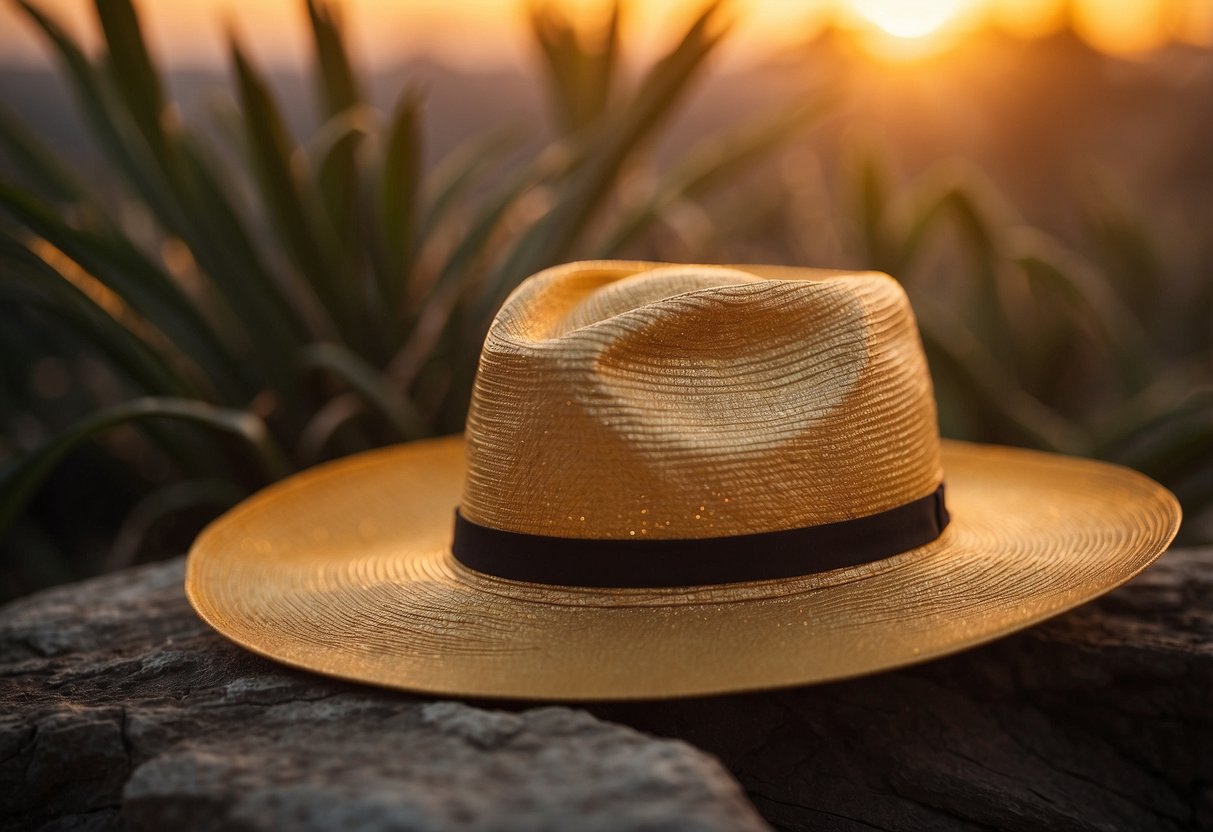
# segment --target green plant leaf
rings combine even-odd
[[[1129,393],[1142,389],[1152,381],[1157,360],[1156,352],[1137,319],[1121,301],[1106,281],[1088,265],[1040,232],[1021,230],[1012,238],[1010,256],[1033,280],[1048,285],[1070,303],[1076,318],[1092,325],[1099,337],[1115,359],[1122,386]]]
[[[364,264],[361,247],[360,169],[358,152],[365,138],[376,131],[376,113],[368,107],[356,107],[333,116],[314,136],[304,151],[314,171],[319,206],[332,232],[332,240],[340,247],[336,255],[350,281],[363,275]],[[353,293],[361,297],[371,297],[369,292],[351,285],[345,288],[345,293]]]
[[[1202,368],[1181,366],[1175,368],[1139,394],[1125,401],[1103,420],[1095,434],[1092,450],[1097,457],[1117,459],[1121,458],[1146,435],[1156,430],[1170,420],[1199,419],[1201,414],[1213,413],[1213,386],[1194,383],[1194,379],[1200,379]]]
[[[940,171],[931,171],[924,175],[925,183],[920,185],[913,196],[917,209],[893,262],[897,271],[907,271],[920,254],[925,243],[942,223],[950,221],[955,225],[976,261],[989,262],[996,258],[999,244],[993,229],[1010,224],[993,222],[981,196],[989,188],[984,183],[980,184],[964,169],[958,170],[949,164]]]
[[[48,199],[63,203],[79,203],[87,200],[85,187],[47,149],[43,142],[29,132],[3,108],[0,108],[0,150],[31,184],[36,189]]]
[[[314,42],[321,111],[329,122],[321,131],[321,135],[332,130],[332,124],[340,134],[320,157],[321,161],[315,168],[321,208],[327,216],[336,240],[341,246],[340,259],[349,281],[362,274],[359,252],[360,221],[359,212],[359,170],[357,153],[364,136],[373,128],[373,112],[363,105],[363,97],[343,39],[337,6],[324,0],[307,0],[306,4]]]
[[[485,199],[482,208],[442,266],[437,279],[424,299],[419,303],[420,311],[406,341],[390,363],[388,374],[401,389],[409,389],[442,339],[447,335],[453,319],[462,301],[476,306],[477,296],[483,291],[479,275],[473,274],[473,268],[485,255],[488,241],[521,196],[549,175],[552,158],[542,158],[517,172],[491,197]],[[474,337],[468,340],[478,349],[478,340]]]
[[[116,426],[151,419],[174,419],[194,423],[212,430],[238,437],[247,443],[269,480],[280,478],[288,473],[289,467],[261,419],[249,412],[218,408],[201,402],[171,398],[141,398],[105,410],[76,424],[33,452],[14,461],[0,475],[0,537],[7,530],[40,485],[62,459],[82,442]]]
[[[323,111],[328,119],[361,106],[364,98],[344,44],[337,6],[325,0],[307,0],[307,8],[315,49],[316,65],[319,72],[320,100]]]
[[[530,25],[532,37],[540,49],[551,102],[556,112],[561,130],[568,135],[584,132],[602,118],[610,104],[618,58],[621,11],[621,4],[615,1],[606,27],[595,40],[590,32],[578,31],[558,8],[549,4],[533,5],[530,11]]]
[[[96,11],[108,46],[107,59],[117,88],[142,135],[157,156],[167,162],[168,146],[164,133],[165,99],[159,76],[148,52],[135,11],[129,0],[95,0]]]
[[[12,299],[22,306],[35,307],[60,320],[74,332],[99,349],[126,377],[146,394],[176,396],[201,394],[193,373],[175,371],[165,356],[174,350],[156,351],[43,260],[4,233],[0,233],[0,259],[9,278],[6,288],[22,287],[25,291]]]
[[[207,276],[225,286],[227,307],[251,322],[244,330],[258,345],[257,359],[278,367],[270,375],[284,380],[291,377],[281,353],[294,347],[286,336],[291,322],[281,314],[284,304],[259,300],[256,290],[272,287],[247,256],[248,247],[238,226],[234,230],[228,216],[217,209],[225,207],[215,188],[213,172],[203,169],[201,161],[184,146],[184,168],[165,168],[149,155],[146,143],[139,141],[128,114],[117,104],[103,74],[96,72],[80,48],[52,18],[26,0],[16,0],[17,4],[45,36],[61,60],[90,129],[121,174],[143,200],[159,223],[186,241]],[[180,182],[166,175],[171,171],[173,176],[181,174]],[[247,285],[241,281],[246,274],[249,278]]]
[[[430,435],[431,431],[420,413],[399,387],[376,368],[348,349],[340,345],[326,343],[311,345],[303,350],[300,357],[304,366],[328,371],[343,381],[394,429],[402,440],[415,439]]]
[[[86,271],[114,291],[161,332],[172,334],[224,389],[233,390],[230,382],[241,377],[241,368],[216,336],[213,328],[173,281],[123,237],[118,235],[106,236],[70,228],[36,200],[12,186],[0,182],[0,206],[10,212],[32,231],[66,254]]]
[[[965,329],[955,324],[938,303],[924,300],[915,304],[921,335],[935,371],[943,369],[960,379],[970,401],[980,409],[986,424],[999,426],[1019,440],[1037,447],[1068,454],[1084,454],[1088,449],[1088,442],[1076,427],[1014,383],[996,359]]]
[[[318,79],[320,112],[328,122],[317,135],[327,146],[315,167],[321,207],[328,219],[336,240],[341,245],[340,260],[350,280],[361,273],[359,258],[359,211],[358,148],[374,122],[370,108],[364,106],[359,84],[343,40],[337,6],[325,0],[307,0],[308,21],[311,25]],[[337,133],[327,138],[326,133]]]
[[[356,393],[347,392],[330,399],[313,414],[301,434],[298,446],[298,457],[302,465],[311,465],[323,459],[330,445],[334,442],[341,430],[368,412],[365,400]]]
[[[184,221],[168,186],[156,172],[152,159],[148,157],[146,145],[140,146],[135,137],[128,115],[114,99],[113,92],[107,87],[105,74],[96,71],[84,53],[59,24],[28,0],[15,0],[16,4],[47,39],[62,63],[88,126],[103,149],[126,179],[146,201],[160,220],[172,227],[181,227]]]
[[[458,146],[440,161],[425,182],[422,198],[422,217],[417,235],[417,250],[445,224],[454,209],[470,190],[481,184],[488,172],[503,165],[506,156],[518,147],[523,137],[516,128],[505,127],[471,138]]]
[[[1206,390],[1204,394],[1189,401],[1186,406],[1171,413],[1162,414],[1156,419],[1139,427],[1131,441],[1123,445],[1114,456],[1116,460],[1139,470],[1165,483],[1174,483],[1177,495],[1185,501],[1185,508],[1195,509],[1207,506],[1213,494],[1205,490],[1210,488],[1207,460],[1213,455],[1213,403]],[[1188,494],[1182,486],[1189,481],[1198,487]]]
[[[752,122],[744,122],[733,128],[710,136],[693,146],[671,170],[660,179],[649,198],[618,218],[599,246],[595,258],[609,258],[615,256],[672,206],[685,199],[700,200],[767,158],[797,132],[806,128],[820,116],[824,106],[819,100]]]
[[[309,326],[300,295],[311,296],[307,286],[278,280],[266,263],[271,259],[261,254],[252,237],[256,225],[238,210],[221,166],[213,161],[202,146],[188,139],[182,143],[182,154],[185,164],[184,194],[200,224],[199,234],[190,248],[226,302],[242,320],[245,331],[254,336],[259,331],[266,333],[258,347],[269,351],[273,341],[289,351],[297,341],[309,337]]]
[[[580,164],[575,165],[548,212],[527,230],[488,280],[480,312],[481,332],[487,324],[487,319],[522,278],[566,258],[574,242],[606,197],[621,168],[642,142],[657,130],[688,88],[689,84],[731,26],[719,20],[720,3],[713,2],[706,5],[677,45],[648,72],[632,100],[588,141],[583,150]]]
[[[167,519],[186,511],[201,508],[228,508],[247,495],[247,490],[228,480],[208,478],[177,482],[156,490],[139,500],[125,517],[104,561],[105,571],[123,569],[138,562],[146,541],[157,526]]]
[[[884,156],[878,156],[874,150],[855,154],[852,166],[854,211],[860,236],[860,244],[867,262],[871,267],[898,276],[904,274],[904,267],[898,261],[893,251],[894,246],[889,229],[890,177],[885,165]]]
[[[298,271],[306,277],[309,285],[340,330],[349,334],[354,324],[348,306],[351,299],[344,289],[339,266],[338,245],[331,235],[325,233],[313,196],[305,193],[292,167],[293,148],[276,102],[266,82],[247,59],[240,45],[233,38],[231,53],[240,92],[248,143],[261,196],[285,249],[289,252]]]
[[[381,250],[380,285],[381,296],[391,311],[397,310],[403,297],[415,254],[418,237],[418,204],[421,187],[423,158],[421,124],[421,98],[414,90],[406,90],[398,99],[387,134],[378,189],[378,237]]]
[[[1144,324],[1164,324],[1160,318],[1172,312],[1157,291],[1157,286],[1168,278],[1154,230],[1138,215],[1135,196],[1107,179],[1095,184],[1095,192],[1082,202],[1083,228],[1090,243],[1091,259],[1100,265],[1100,272],[1108,280],[1116,294],[1131,308],[1135,310]],[[1173,326],[1174,321],[1166,321],[1166,325]]]
[[[1016,274],[1009,267],[1003,230],[1013,224],[1008,212],[995,195],[987,180],[968,166],[949,163],[927,172],[909,195],[914,208],[907,227],[889,253],[892,274],[904,277],[911,273],[928,240],[948,224],[955,229],[968,254],[969,269],[953,285],[952,304],[965,308],[968,328],[985,346],[986,351],[993,355],[1015,355],[1018,329],[1007,318],[1007,305],[1003,296],[1004,282]],[[1021,382],[1014,361],[1002,364],[1009,370],[1009,382],[1019,386]]]

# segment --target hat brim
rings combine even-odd
[[[208,526],[189,553],[186,593],[200,616],[228,639],[284,664],[360,682],[441,695],[563,701],[661,698],[768,689],[843,679],[923,661],[998,638],[1086,602],[1136,576],[1163,552],[1178,530],[1180,510],[1171,492],[1136,472],[1109,464],[1038,452],[945,441],[943,455],[951,524],[937,541],[880,562],[797,579],[677,589],[613,590],[562,588],[502,580],[471,572],[453,560],[447,548],[463,482],[465,450],[460,436],[365,453],[304,472],[255,495]]]

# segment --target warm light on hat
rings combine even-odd
[[[772,688],[850,677],[924,660],[991,640],[1081,604],[1132,578],[1161,554],[1178,529],[1179,505],[1161,485],[1123,467],[1049,454],[939,440],[929,373],[910,305],[899,285],[886,275],[772,267],[677,266],[630,262],[588,262],[556,267],[529,279],[504,303],[485,341],[465,436],[411,444],[327,464],[267,489],[219,519],[200,536],[190,555],[186,591],[202,617],[237,643],[287,664],[359,681],[440,694],[565,700],[665,697]],[[461,526],[452,552],[457,506]]]

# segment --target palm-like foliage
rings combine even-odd
[[[913,180],[897,186],[882,153],[857,152],[851,182],[841,200],[827,189],[785,195],[779,221],[789,225],[793,250],[810,215],[832,214],[850,260],[898,276],[911,296],[932,368],[943,434],[957,438],[1020,445],[1120,462],[1152,475],[1173,490],[1185,507],[1189,540],[1205,539],[1213,492],[1213,289],[1205,274],[1191,274],[1192,264],[1213,262],[1208,238],[1189,240],[1186,248],[1205,249],[1170,258],[1152,243],[1148,225],[1103,197],[1075,205],[1089,216],[1090,244],[1067,244],[1022,220],[981,173],[961,163],[945,163]],[[810,261],[821,256],[810,249],[799,254]]]
[[[622,79],[618,14],[601,34],[582,33],[550,9],[533,13],[533,29],[547,72],[561,136],[538,153],[519,159],[518,143],[506,132],[479,137],[427,168],[422,140],[423,101],[414,89],[403,90],[390,114],[372,109],[343,41],[339,18],[324,0],[307,0],[321,126],[303,142],[292,137],[273,89],[235,36],[229,46],[239,108],[235,118],[238,167],[200,131],[182,123],[146,47],[131,0],[95,0],[106,49],[90,59],[56,22],[28,0],[15,0],[56,53],[88,127],[118,179],[116,195],[84,184],[9,117],[0,118],[0,147],[23,171],[23,183],[0,182],[0,204],[12,221],[0,228],[0,310],[9,332],[38,334],[4,355],[5,420],[36,420],[33,440],[9,448],[0,488],[0,535],[13,523],[43,479],[71,449],[118,426],[137,424],[146,443],[126,444],[166,468],[170,490],[145,494],[133,513],[142,528],[162,514],[205,504],[210,511],[283,474],[339,453],[460,429],[483,331],[502,298],[529,273],[580,254],[611,254],[661,215],[662,206],[712,189],[721,171],[744,167],[806,120],[803,110],[708,141],[654,187],[651,195],[625,211],[612,207],[614,185],[663,124],[729,28],[714,5],[706,6],[667,53],[629,86]],[[28,380],[39,362],[83,352],[101,362],[109,391],[100,396],[74,389],[62,413],[30,401]]]
[[[461,428],[483,330],[502,299],[525,275],[562,260],[644,250],[659,260],[787,260],[880,268],[904,281],[912,297],[933,369],[944,434],[1108,458],[1141,468],[1177,491],[1190,518],[1213,505],[1213,335],[1208,326],[1213,296],[1208,280],[1184,280],[1151,244],[1145,224],[1105,208],[1091,214],[1092,245],[1080,253],[1024,223],[974,170],[944,169],[896,187],[878,156],[861,155],[849,187],[795,184],[810,165],[790,155],[779,178],[752,182],[712,205],[704,199],[776,150],[815,114],[822,98],[706,139],[623,198],[618,183],[639,160],[728,30],[716,6],[705,7],[666,54],[630,85],[623,74],[618,11],[599,33],[583,32],[549,9],[531,15],[559,137],[529,154],[512,131],[485,134],[428,165],[422,141],[424,101],[414,89],[403,89],[389,113],[374,108],[343,44],[340,22],[325,1],[309,0],[319,127],[302,141],[290,134],[278,97],[236,38],[230,44],[237,108],[216,133],[182,123],[144,44],[131,0],[95,0],[106,49],[93,59],[29,0],[15,0],[57,53],[91,135],[115,174],[114,183],[84,183],[12,119],[0,112],[0,149],[23,175],[0,185],[0,437],[0,537],[20,538],[4,568],[26,587],[72,576],[54,533],[22,513],[40,484],[71,452],[86,483],[52,483],[69,525],[89,525],[88,511],[126,515],[105,565],[129,563],[162,519],[184,513],[195,524],[269,481],[335,455]],[[765,248],[736,246],[737,237],[765,238]],[[1209,249],[1190,263],[1213,262]]]
[[[1067,243],[1022,219],[983,173],[964,163],[945,161],[912,179],[895,176],[887,152],[874,151],[852,133],[848,137],[850,160],[838,182],[821,172],[835,165],[798,149],[783,152],[782,177],[740,191],[733,200],[695,207],[694,233],[670,241],[653,253],[654,259],[783,262],[883,270],[901,280],[911,297],[931,366],[944,436],[1031,447],[1123,463],[1153,476],[1176,493],[1185,509],[1184,541],[1208,541],[1213,517],[1213,314],[1213,243],[1194,217],[1191,229],[1169,229],[1168,246],[1155,242],[1159,230],[1103,190],[1071,195],[1073,213],[1084,217],[1089,234]],[[739,221],[751,226],[740,234]]]

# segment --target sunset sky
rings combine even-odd
[[[838,0],[752,0],[732,3],[744,26],[733,47],[733,55],[748,60],[800,40],[829,19],[855,29],[858,38],[877,55],[930,52],[944,47],[980,24],[994,23],[1018,34],[1033,35],[1056,29],[1068,6],[1076,28],[1092,44],[1108,52],[1131,54],[1146,51],[1172,39],[1208,44],[1213,41],[1213,0]],[[523,2],[509,0],[341,0],[352,35],[367,63],[380,66],[406,56],[429,54],[460,65],[487,66],[518,63],[526,55]],[[171,3],[139,3],[145,23],[161,59],[172,66],[213,66],[223,61],[224,28],[236,27],[266,63],[296,66],[306,51],[300,0],[175,0]],[[700,0],[651,0],[633,4],[627,31],[642,52],[700,4]],[[0,52],[5,63],[39,61],[45,53],[9,3],[0,4]],[[86,38],[94,27],[90,0],[41,0],[40,5],[55,14],[68,28]],[[560,4],[589,16],[600,15],[607,4],[601,0],[561,0]]]

